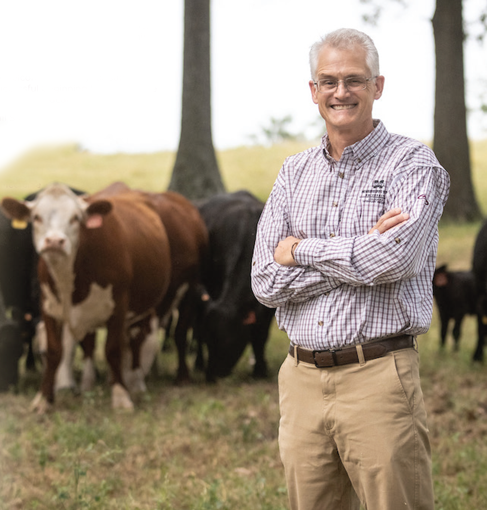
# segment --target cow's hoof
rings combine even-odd
[[[119,410],[134,411],[134,405],[129,395],[129,394],[125,388],[119,384],[114,384],[112,388],[112,408]]]
[[[38,392],[32,402],[30,406],[30,410],[37,413],[37,414],[41,415],[45,414],[52,409],[52,404],[48,402],[46,398],[42,394],[41,392]]]

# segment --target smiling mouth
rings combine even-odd
[[[335,110],[346,110],[354,108],[357,105],[353,104],[350,104],[346,105],[332,105],[331,108]]]

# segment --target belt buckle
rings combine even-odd
[[[317,368],[326,368],[330,367],[338,365],[337,364],[337,360],[336,355],[335,353],[342,350],[342,348],[336,348],[338,349],[318,350],[313,350],[312,354],[314,363]],[[329,353],[331,354],[332,364],[330,365],[322,365],[324,364],[319,365],[315,355],[318,353]]]

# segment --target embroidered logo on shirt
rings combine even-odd
[[[362,190],[362,194],[361,198],[362,202],[373,203],[378,203],[382,204],[385,203],[385,199],[387,192],[384,188],[385,184],[384,185],[384,180],[374,180],[372,184],[371,189]]]
[[[421,194],[423,195],[418,196],[418,199],[424,199],[425,201],[425,205],[429,205],[429,200],[428,202],[427,198],[425,194]]]

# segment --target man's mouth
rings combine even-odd
[[[345,105],[331,105],[331,108],[335,110],[345,110],[354,108],[357,105],[353,104],[349,104]]]

